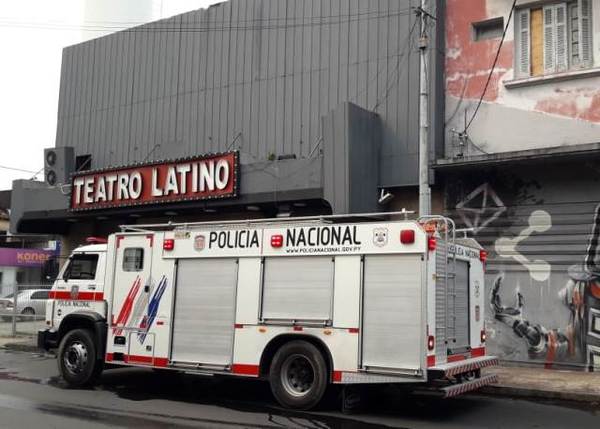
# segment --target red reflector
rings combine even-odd
[[[480,261],[484,263],[487,261],[487,257],[488,255],[486,251],[485,250],[481,250],[480,253]]]
[[[293,329],[295,331],[303,331],[303,327],[299,326],[294,326]]]
[[[428,338],[428,350],[431,351],[434,349],[435,345],[435,341],[434,336],[430,335]]]
[[[173,250],[174,248],[174,243],[175,243],[174,239],[165,239],[163,242],[163,249],[169,251]]]
[[[413,244],[415,241],[415,231],[413,230],[402,230],[400,234],[400,240],[402,244]]]
[[[281,248],[283,245],[283,235],[274,235],[272,236],[271,237],[271,246],[275,248]]]
[[[482,329],[480,335],[480,339],[482,344],[485,343],[486,339],[486,333],[485,329]]]
[[[436,244],[436,239],[432,237],[431,236],[428,240],[428,250],[430,251],[434,251],[436,248],[437,242]]]

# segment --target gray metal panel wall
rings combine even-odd
[[[381,115],[384,125],[381,184],[386,186],[416,183],[418,117],[418,25],[409,40],[409,33],[416,19],[412,7],[418,6],[419,0],[232,0],[203,10],[194,11],[90,41],[64,49],[56,146],[74,145],[78,154],[92,153],[94,168],[126,164],[147,159],[162,159],[237,148],[254,160],[265,160],[271,155],[292,154],[307,158],[321,137],[320,119],[341,102],[350,101],[367,110],[374,110]]]

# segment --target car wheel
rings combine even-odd
[[[33,319],[32,315],[33,316],[35,315],[35,311],[34,309],[30,307],[26,307],[21,311],[21,315],[23,316],[25,316],[20,318],[21,321],[32,321]]]
[[[275,355],[271,364],[269,377],[272,392],[279,403],[285,407],[300,410],[308,410],[317,406],[323,397],[328,385],[329,375],[325,359],[319,350],[311,343],[304,341],[292,341],[282,346]]]
[[[102,363],[96,359],[96,347],[92,334],[89,330],[81,329],[77,329],[69,332],[65,335],[61,341],[58,352],[58,363],[60,374],[70,387],[78,388],[91,385],[100,374],[102,370]]]

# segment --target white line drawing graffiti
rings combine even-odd
[[[473,233],[476,234],[501,215],[506,209],[504,204],[497,194],[488,183],[484,183],[471,192],[465,199],[456,205],[456,209],[463,221],[468,227],[473,229]],[[485,217],[486,213],[490,215]]]
[[[530,214],[528,221],[529,226],[522,230],[520,234],[514,238],[500,237],[495,242],[495,249],[499,256],[513,259],[523,265],[529,272],[531,277],[537,281],[546,281],[550,277],[551,267],[549,263],[543,260],[535,260],[531,261],[523,255],[517,251],[517,246],[524,240],[531,236],[532,233],[543,233],[549,230],[552,226],[552,222],[551,215],[547,212],[543,210],[536,210]]]

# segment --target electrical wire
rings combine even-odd
[[[515,10],[516,6],[517,0],[514,0],[512,5],[506,25],[499,45],[497,50],[493,64],[489,74],[484,88],[480,97],[476,108],[471,118],[468,122],[462,134],[466,134],[472,123],[477,115],[486,93],[497,64],[503,44]]]
[[[42,170],[35,172],[37,171],[33,171],[19,168],[0,165],[0,169],[3,169],[8,170],[21,172],[33,174],[37,175]]]
[[[347,24],[355,22],[362,22],[375,19],[376,20],[408,15],[411,10],[406,10],[393,13],[380,14],[360,19],[359,14],[331,16],[332,17],[349,18],[331,21],[327,21],[328,17],[316,17],[313,21],[303,22],[297,24],[286,22],[280,24],[266,25],[261,24],[236,26],[232,25],[224,26],[211,25],[212,23],[206,26],[195,26],[194,22],[190,27],[184,22],[169,23],[153,22],[137,27],[110,26],[92,25],[94,26],[82,25],[66,25],[49,23],[5,22],[0,22],[0,27],[53,30],[94,31],[98,32],[117,31],[140,33],[201,33],[223,31],[248,31],[287,29],[311,27],[326,25],[336,25]],[[354,19],[348,17],[352,16],[358,17]]]
[[[386,101],[390,94],[390,91],[399,83],[399,79],[402,74],[400,68],[400,64],[408,61],[408,56],[406,50],[411,48],[413,45],[413,39],[412,37],[416,28],[418,21],[416,18],[407,37],[405,46],[403,50],[403,53],[398,55],[397,60],[396,66],[391,73],[392,77],[388,79],[385,86],[386,90],[384,96],[380,100],[376,101],[375,106],[371,110],[375,112],[382,103]],[[398,72],[397,78],[393,76]],[[402,71],[406,68],[403,66]],[[405,61],[401,61],[401,57]],[[393,80],[390,85],[390,83],[393,78]]]

